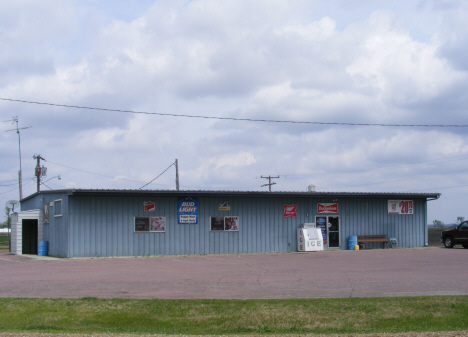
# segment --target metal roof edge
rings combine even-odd
[[[21,202],[32,198],[38,195],[42,194],[65,193],[71,196],[76,195],[105,195],[150,196],[223,196],[238,197],[242,196],[255,197],[299,197],[303,198],[314,197],[355,197],[394,198],[423,198],[431,200],[436,200],[442,195],[439,193],[424,193],[402,192],[322,192],[318,191],[308,192],[307,191],[301,192],[276,191],[272,192],[266,191],[225,191],[203,190],[156,190],[106,189],[61,189],[59,190],[49,190],[36,192],[22,199]]]
[[[70,193],[75,190],[72,189],[62,189],[58,190],[51,190],[39,191],[27,196],[20,200],[20,202],[26,201],[38,195],[45,194],[64,193],[70,194]]]
[[[189,195],[196,196],[214,196],[218,195],[225,196],[239,196],[262,197],[374,197],[389,198],[404,197],[438,199],[441,193],[425,193],[403,192],[321,192],[317,191],[311,192],[299,192],[277,191],[273,192],[265,191],[224,191],[202,190],[118,190],[108,189],[110,190],[84,189],[70,189],[68,190],[45,191],[49,193],[54,192],[56,193],[65,192],[71,195],[143,195],[166,196],[185,196]]]

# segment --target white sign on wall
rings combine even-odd
[[[413,208],[413,201],[411,200],[388,200],[388,214],[413,214],[414,209]]]

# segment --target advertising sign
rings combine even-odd
[[[166,221],[165,217],[162,217],[157,216],[153,217],[134,217],[134,231],[137,232],[165,232]]]
[[[224,218],[224,230],[227,231],[238,231],[239,229],[239,217],[237,216],[230,216]]]
[[[226,200],[226,202],[223,202],[218,205],[218,211],[230,211],[230,209],[231,209],[229,204]]]
[[[146,212],[155,211],[155,202],[148,201],[150,202],[145,201],[144,204],[144,211]]]
[[[338,203],[318,203],[317,206],[317,212],[320,213],[338,213]]]
[[[322,233],[323,243],[326,244],[327,242],[327,217],[316,217],[316,228],[320,228]]]
[[[220,216],[213,216],[215,217],[210,217],[210,230],[213,231],[224,231],[224,217]]]
[[[43,224],[49,224],[49,215],[50,211],[49,207],[50,207],[48,203],[47,203],[43,205],[43,209],[44,215]]]
[[[149,218],[147,217],[135,217],[134,220],[135,222],[134,227],[134,231],[137,232],[144,232],[149,231]]]
[[[239,216],[225,216],[227,217],[219,216],[214,216],[210,217],[210,231],[239,231]]]
[[[297,204],[291,205],[284,204],[283,207],[284,211],[283,213],[283,217],[297,217]]]
[[[150,231],[157,232],[165,232],[165,230],[166,222],[165,217],[149,217],[149,219]]]
[[[178,224],[198,224],[198,202],[197,198],[186,197],[182,197],[178,199]]]
[[[409,215],[413,214],[413,201],[411,200],[388,200],[388,214],[407,214]]]

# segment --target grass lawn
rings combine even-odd
[[[0,250],[8,250],[9,248],[9,240],[10,238],[6,235],[0,235]]]
[[[0,331],[7,332],[77,333],[181,334],[188,335],[210,334],[215,335],[232,334],[340,334],[418,332],[460,331],[468,330],[468,320],[460,318],[468,316],[468,296],[435,296],[427,297],[320,299],[239,300],[168,300],[98,299],[94,298],[72,299],[26,299],[4,298],[0,299]]]

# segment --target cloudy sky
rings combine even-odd
[[[266,191],[264,176],[281,176],[273,187],[274,191],[304,191],[312,183],[318,191],[373,192],[435,192],[443,194],[439,200],[429,202],[428,221],[456,222],[457,216],[468,217],[466,202],[468,191],[468,5],[466,1],[448,0],[382,1],[377,0],[305,1],[198,0],[190,1],[111,0],[106,1],[17,0],[0,2],[0,148],[0,202],[19,198],[17,175],[19,168],[18,137],[10,120],[17,115],[21,131],[21,143],[24,197],[36,191],[33,155],[40,153],[48,170],[42,189],[84,188],[138,189],[169,169],[145,189],[175,189],[175,167],[170,165],[178,158],[181,189],[238,190]],[[106,110],[79,109],[55,105],[101,108]],[[306,122],[299,123],[247,121],[256,120]],[[35,104],[17,101],[48,103],[56,105]],[[215,118],[191,118],[186,115]]]

